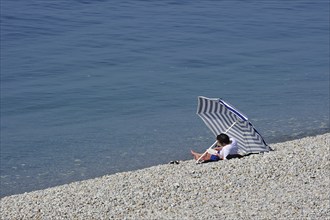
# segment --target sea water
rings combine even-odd
[[[2,0],[1,5],[1,197],[45,188],[74,181],[166,163],[170,161],[191,159],[190,150],[202,151],[214,142],[214,137],[195,113],[197,108],[197,95],[215,98],[222,98],[241,110],[255,126],[269,144],[276,142],[329,131],[329,2],[325,0],[273,1],[211,1],[154,1],[130,0],[98,1]]]

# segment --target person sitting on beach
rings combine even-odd
[[[192,155],[193,155],[195,160],[199,160],[204,162],[209,161],[225,160],[240,157],[242,156],[238,154],[238,149],[237,142],[238,141],[233,138],[229,138],[229,136],[223,133],[221,133],[221,134],[217,136],[217,143],[218,147],[216,147],[213,149],[208,150],[204,155],[199,153],[197,153],[191,150]]]

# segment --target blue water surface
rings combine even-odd
[[[1,0],[1,197],[30,191],[118,172],[137,169],[178,160],[190,159],[190,148],[200,152],[214,142],[214,137],[195,113],[197,108],[197,96],[217,97],[226,100],[246,114],[268,143],[328,132],[329,128],[329,6],[328,0],[272,1],[207,0],[203,1],[165,1],[129,0],[100,1]]]

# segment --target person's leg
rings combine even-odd
[[[191,153],[196,161],[197,160],[199,160],[197,159],[203,155],[198,153],[197,153],[192,150],[191,149]]]
[[[204,155],[201,159],[200,157],[203,155],[203,154],[200,154],[195,152],[191,150],[192,155],[193,155],[195,160],[197,160],[200,158],[200,159],[201,160],[206,161],[210,160],[211,156],[211,154],[207,153],[205,154]]]

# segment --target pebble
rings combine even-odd
[[[135,171],[119,173],[42,190],[1,198],[0,215],[1,219],[330,219],[330,178],[329,150],[330,144],[330,133],[271,145],[276,150],[269,153],[251,155],[238,159],[200,164],[195,164],[194,160],[182,161],[176,165],[166,164]]]

